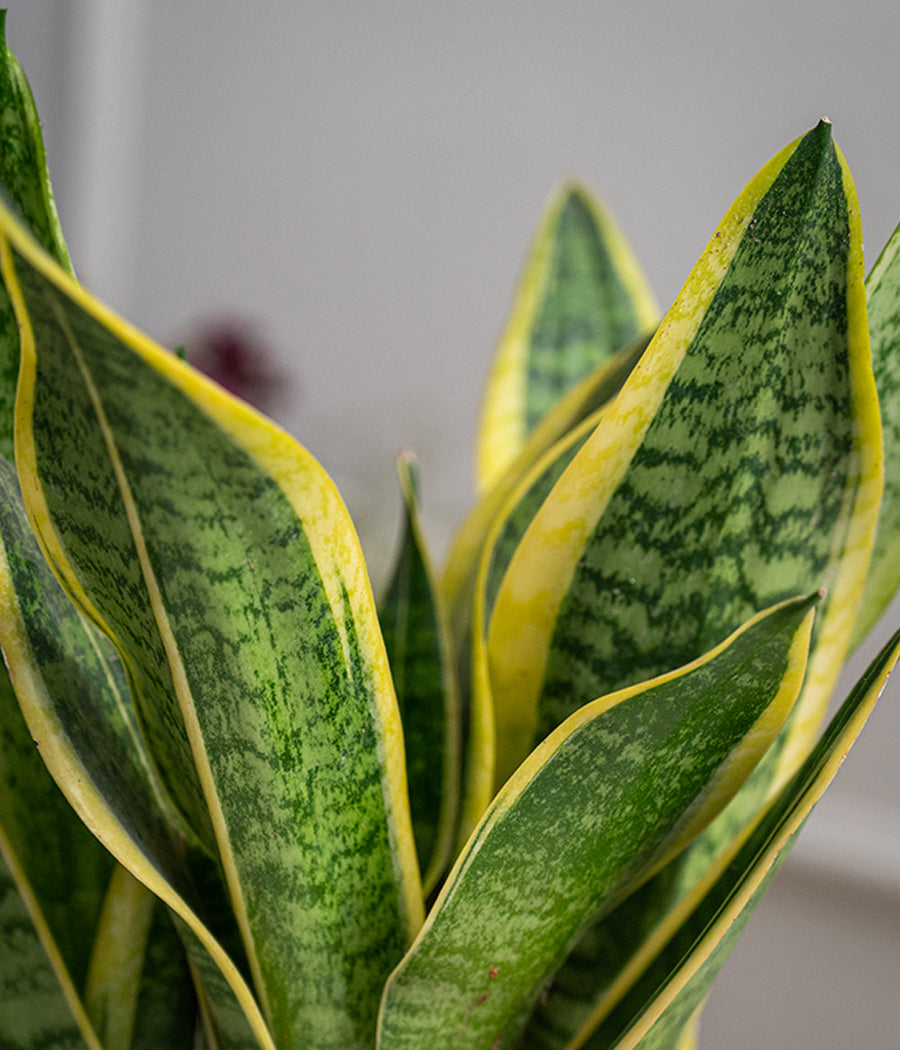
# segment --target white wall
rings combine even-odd
[[[383,564],[395,527],[394,451],[410,444],[422,458],[428,524],[439,547],[466,507],[479,386],[544,195],[561,176],[577,172],[611,205],[644,262],[663,306],[671,300],[715,225],[742,185],[775,151],[828,114],[857,179],[871,262],[900,217],[898,99],[900,7],[889,3],[694,2],[613,4],[573,0],[463,3],[203,0],[30,0],[12,6],[8,36],[27,64],[43,114],[64,224],[81,278],[155,337],[171,343],[199,318],[230,311],[259,320],[297,387],[279,417],[334,473],[356,515],[374,563]],[[815,966],[822,986],[808,1003],[810,1033],[818,1010],[852,1011],[871,970],[900,979],[900,807],[896,757],[900,736],[900,687],[893,687],[816,816],[716,993],[706,1026],[707,1046],[852,1046],[843,1036],[759,1036],[757,1012],[779,1018],[772,995],[792,995]],[[817,947],[794,960],[789,951],[819,931],[837,959],[865,929],[871,929],[850,972],[827,968]],[[877,1008],[883,1026],[855,1044],[882,1048],[900,1020],[895,996]],[[725,1034],[740,1002],[747,1034]]]

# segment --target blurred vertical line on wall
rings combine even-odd
[[[70,184],[64,224],[80,280],[127,317],[135,299],[135,206],[139,192],[141,130],[143,125],[144,55],[150,4],[145,0],[87,0],[69,8],[70,92],[66,103],[72,136],[67,144]]]

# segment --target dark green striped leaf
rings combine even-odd
[[[455,1047],[489,1050],[525,1004],[531,1004],[587,921],[623,897],[685,844],[727,800],[775,737],[799,691],[804,676],[812,616],[810,599],[788,602],[753,619],[725,643],[688,667],[585,706],[541,744],[499,793],[451,873],[422,931],[386,988],[379,1029],[379,1050]]]
[[[71,274],[72,269],[59,224],[48,173],[40,125],[30,88],[18,60],[6,44],[5,33],[6,11],[0,11],[0,195],[16,209],[40,244]],[[13,461],[13,408],[19,360],[19,338],[14,313],[5,289],[0,283],[0,454]]]
[[[527,529],[500,586],[489,630],[489,665],[499,735],[507,718],[531,722],[533,738],[538,740],[584,701],[694,658],[755,611],[792,594],[825,587],[828,592],[818,626],[810,676],[781,765],[781,777],[809,745],[844,657],[871,549],[881,487],[880,430],[868,350],[858,209],[849,175],[824,123],[783,151],[753,179],[731,208],[643,357],[591,437],[574,458]]]
[[[405,511],[401,544],[386,593],[378,610],[398,700],[403,727],[412,821],[425,892],[429,894],[449,864],[457,815],[460,785],[460,721],[459,700],[444,612],[433,576],[418,509],[418,466],[407,453],[397,460]]]
[[[47,777],[32,747],[32,737],[39,742],[40,756],[85,824],[114,856],[186,921],[180,928],[196,969],[202,976],[211,1012],[215,1015],[224,1047],[273,1046],[242,973],[242,956],[236,926],[221,903],[226,894],[209,859],[188,845],[188,834],[155,775],[138,726],[119,657],[105,639],[77,611],[52,574],[27,523],[13,469],[0,458],[0,613],[0,643],[16,681],[17,698],[29,726],[21,748]],[[95,917],[84,937],[83,968],[93,942]],[[17,790],[8,794],[12,804],[23,806],[30,796]],[[66,838],[47,844],[49,857],[66,844]],[[64,911],[59,923],[76,925],[75,919]],[[106,875],[97,893],[96,908],[106,890]],[[29,804],[25,817],[29,828],[34,817]],[[43,868],[42,850],[37,850],[34,862]],[[250,1023],[255,1027],[260,1043],[250,1035]]]
[[[508,723],[498,738],[486,660],[486,626],[489,622],[497,587],[527,526],[556,481],[597,424],[604,407],[615,397],[649,342],[646,336],[617,352],[562,398],[531,433],[512,465],[476,505],[464,523],[454,543],[441,586],[447,602],[468,731],[464,767],[464,798],[458,840],[461,846],[482,815],[494,793],[515,767],[506,764],[506,757],[517,748]]]
[[[885,454],[885,477],[874,550],[854,636],[855,645],[860,643],[887,607],[900,585],[900,226],[888,242],[867,278],[867,297],[873,368],[880,406]]]
[[[501,338],[487,388],[478,445],[479,487],[486,491],[515,459],[528,435],[562,395],[616,351],[653,326],[659,316],[651,291],[630,249],[612,219],[584,188],[568,183],[557,192],[546,207],[523,274],[508,324]]]
[[[103,1050],[91,1028],[74,988],[59,978],[65,967],[53,953],[52,942],[39,921],[35,922],[35,910],[28,908],[6,860],[3,837],[0,833],[0,1045],[9,1050]]]
[[[650,939],[642,974],[624,996],[622,986],[607,994],[573,1044],[588,1050],[655,1050],[673,1047],[684,1024],[702,1002],[724,960],[819,798],[835,775],[870,714],[900,654],[900,632],[896,633],[865,671],[802,766],[734,845],[716,873],[692,899],[677,923],[669,923]]]
[[[0,666],[0,1045],[11,1050],[40,1047],[88,1047],[99,1050],[99,1042],[88,1021],[81,998],[97,921],[112,863],[107,853],[84,827],[49,776],[18,707],[5,667]]]
[[[664,921],[762,804],[768,791],[805,757],[844,655],[866,568],[879,496],[880,441],[863,310],[861,235],[850,177],[823,124],[764,167],[733,205],[614,408],[597,429],[593,462],[587,444],[584,464],[550,497],[574,514],[581,478],[619,472],[593,509],[588,491],[579,569],[556,568],[568,589],[549,643],[547,699],[540,702],[544,729],[580,695],[651,672],[699,637],[711,638],[744,610],[781,596],[781,587],[828,585],[806,687],[788,732],[717,821],[637,898],[591,929],[558,975],[564,1009],[548,1004],[548,1030],[561,1032],[545,1046],[563,1046],[565,1031],[640,950],[643,928]],[[593,600],[600,646],[586,628],[576,636],[577,610],[586,615]],[[756,301],[745,304],[743,291],[756,288]],[[497,700],[499,726],[505,706]],[[574,675],[564,666],[567,652]]]
[[[421,920],[422,904],[404,781],[402,738],[387,662],[359,546],[342,502],[321,468],[286,434],[111,316],[52,265],[8,215],[2,216],[4,274],[23,332],[16,443],[26,507],[43,549],[73,599],[110,636],[121,655],[154,761],[194,832],[219,855],[255,985],[275,1042],[346,1048],[370,1043],[381,985]]]

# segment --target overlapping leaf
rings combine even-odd
[[[422,907],[406,799],[401,737],[390,678],[358,544],[335,489],[310,457],[281,432],[118,322],[49,263],[7,213],[2,220],[4,272],[23,330],[23,362],[17,405],[17,459],[30,518],[47,556],[77,604],[109,634],[122,658],[154,760],[192,828],[220,857],[257,991],[277,1042],[308,1040],[312,1045],[349,1047],[369,1041],[381,983],[420,921]]]
[[[879,494],[879,433],[863,317],[861,240],[851,182],[822,125],[774,159],[738,198],[626,386],[543,507],[503,583],[498,603],[515,597],[500,618],[500,646],[490,651],[499,740],[509,725],[519,736],[519,750],[505,759],[511,768],[528,745],[523,722],[539,737],[581,697],[649,673],[699,636],[724,628],[727,618],[779,597],[781,586],[830,585],[804,700],[776,769],[777,750],[723,816],[677,864],[614,915],[589,931],[559,975],[559,987],[572,989],[570,1022],[552,1021],[561,1031],[624,970],[642,943],[644,926],[660,921],[759,807],[774,777],[783,779],[807,749],[844,653],[866,566]],[[546,671],[545,694],[532,701]],[[527,656],[517,665],[515,645]],[[534,610],[521,597],[531,592]],[[532,559],[522,558],[532,541]]]
[[[754,611],[790,594],[825,586],[829,591],[819,623],[809,683],[795,723],[796,757],[809,742],[842,661],[870,554],[881,487],[880,430],[868,351],[858,210],[849,176],[824,123],[783,151],[755,177],[732,206],[651,344],[594,434],[576,455],[533,520],[502,581],[489,626],[488,652],[499,736],[508,719],[529,720],[538,740],[585,700],[694,658]]]
[[[40,745],[40,756],[86,825],[103,845],[185,920],[184,939],[205,982],[209,1004],[225,1047],[272,1045],[257,1006],[237,965],[243,957],[232,942],[237,931],[219,920],[224,892],[209,859],[187,846],[187,831],[156,777],[135,718],[121,661],[106,639],[79,614],[50,571],[27,524],[16,479],[7,463],[0,459],[0,583],[0,641],[16,682],[17,699],[26,717],[30,734]],[[251,1023],[259,1040],[251,1036]]]
[[[76,817],[47,772],[19,710],[5,668],[0,668],[0,1044],[10,1050],[23,1050],[35,1046],[69,1046],[99,1050],[100,1044],[84,1009],[82,995],[96,924],[112,865],[109,856]]]
[[[678,923],[668,924],[648,940],[642,976],[629,988],[624,982],[601,1001],[578,1036],[567,1045],[570,1050],[627,1050],[638,1045],[643,1050],[672,1046],[672,1039],[703,1000],[715,976],[813,808],[836,773],[866,721],[900,654],[899,631],[873,660],[842,705],[800,769],[731,848],[726,862],[719,865],[717,874],[696,892]]]
[[[29,85],[20,64],[6,43],[5,25],[6,11],[0,9],[0,186],[3,197],[14,206],[38,241],[64,269],[71,273],[71,265],[60,228],[49,178],[39,120]],[[0,283],[0,453],[11,462],[13,458],[13,405],[18,367],[18,334],[14,315],[5,289]]]
[[[879,398],[885,453],[885,481],[872,560],[854,636],[855,644],[861,642],[890,602],[900,585],[900,446],[900,226],[894,232],[867,278],[867,299],[873,370]]]
[[[422,932],[386,987],[379,1028],[379,1050],[465,1046],[477,1050],[496,1046],[511,1020],[533,1001],[587,921],[625,895],[689,840],[733,793],[779,731],[803,682],[812,615],[810,600],[794,600],[753,619],[724,644],[686,668],[587,705],[569,719],[534,752],[500,792],[454,868]]]
[[[95,939],[85,995],[87,1010],[105,1050],[190,1050],[194,1045],[196,1007],[189,970],[180,940],[163,904],[121,866],[117,866],[110,881]]]
[[[511,315],[500,342],[486,392],[478,445],[479,488],[486,491],[513,462],[533,428],[564,393],[620,348],[653,326],[658,316],[653,297],[632,253],[611,217],[582,187],[572,184],[563,186],[547,206],[527,262]]]

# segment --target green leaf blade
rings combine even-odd
[[[612,219],[582,186],[567,184],[548,202],[528,260],[507,327],[501,339],[487,387],[478,446],[479,488],[488,489],[516,457],[531,432],[562,395],[607,358],[653,326],[658,315],[653,296],[633,254]]]
[[[678,922],[666,924],[667,937],[659,937],[641,975],[624,996],[621,987],[597,1006],[593,1016],[570,1045],[595,1050],[625,1050],[671,1046],[684,1021],[702,1002],[720,968],[816,804],[836,774],[868,718],[900,656],[900,632],[896,633],[870,663],[826,728],[804,763],[731,847],[710,878],[682,912]]]
[[[165,779],[197,831],[220,855],[257,989],[277,1042],[305,1039],[318,1046],[364,1046],[371,1037],[381,984],[420,921],[422,905],[403,785],[402,742],[384,651],[358,544],[338,495],[317,464],[284,434],[113,319],[42,259],[7,219],[7,282],[17,289],[23,323],[33,329],[38,358],[27,364],[20,387],[21,470],[37,534],[73,596],[114,637],[136,680],[139,714],[151,725],[150,752],[169,761]],[[84,440],[73,457],[72,430]],[[66,437],[56,422],[66,418]]]
[[[71,264],[60,228],[47,168],[40,124],[29,85],[20,64],[6,43],[5,25],[6,11],[0,11],[0,194],[16,208],[37,240],[67,272],[72,273]],[[13,461],[13,422],[15,390],[19,364],[19,337],[14,312],[5,288],[0,285],[0,454]]]
[[[900,226],[894,232],[872,269],[866,282],[873,369],[880,407],[885,454],[885,483],[872,559],[854,634],[854,646],[861,642],[887,607],[900,585],[900,424]]]
[[[655,338],[589,442],[583,447],[529,527],[501,586],[490,627],[489,652],[499,727],[506,711],[532,711],[534,739],[539,739],[583,701],[693,658],[752,613],[791,594],[826,587],[829,593],[818,626],[811,682],[796,721],[805,745],[813,735],[841,662],[870,554],[881,484],[880,436],[868,350],[858,209],[845,167],[824,123],[772,160],[737,198]],[[800,743],[784,762],[796,761]]]
[[[403,535],[391,578],[378,610],[403,722],[412,823],[426,896],[446,870],[452,848],[460,788],[460,716],[458,690],[450,653],[450,642],[441,597],[433,577],[418,508],[418,469],[412,457],[406,454],[397,460],[405,509]]]
[[[607,909],[686,843],[735,790],[782,726],[802,682],[811,623],[810,600],[790,602],[754,619],[718,649],[676,673],[583,708],[542,744],[500,792],[455,866],[421,934],[386,988],[380,1023],[379,1050],[401,1050],[418,1046],[491,1048],[509,1024],[537,995],[587,921],[600,910]]]

